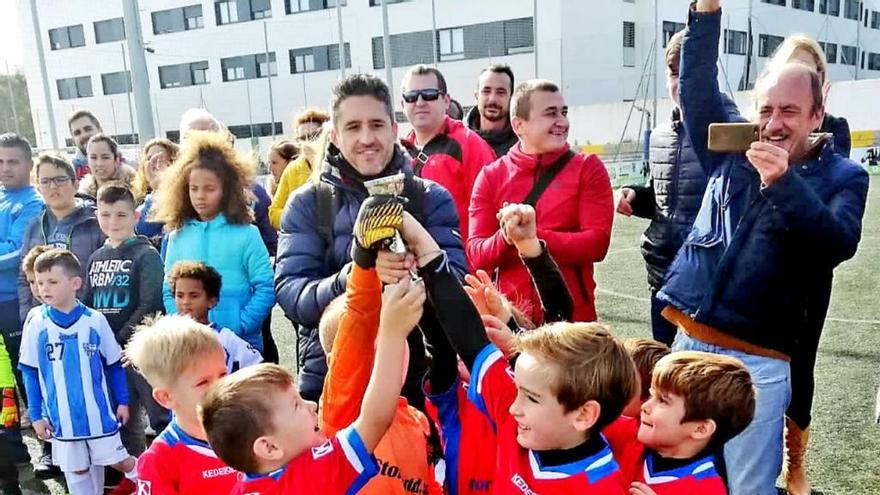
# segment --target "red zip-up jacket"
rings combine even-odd
[[[415,143],[415,131],[400,141],[413,158],[413,168],[418,176],[434,181],[449,191],[456,205],[460,223],[460,233],[465,246],[469,230],[468,221],[468,209],[475,181],[481,169],[496,159],[493,149],[476,133],[469,129],[461,122],[447,116],[439,133],[419,150]]]
[[[594,301],[593,263],[601,261],[606,255],[610,241],[613,217],[613,196],[609,177],[603,162],[595,155],[576,154],[556,177],[539,199],[536,206],[538,237],[546,242],[548,249],[560,268],[574,302],[573,321],[593,321],[597,319]],[[542,322],[541,305],[528,273],[514,246],[507,244],[502,235],[496,215],[505,203],[522,203],[535,183],[540,173],[568,151],[568,146],[551,153],[530,156],[522,151],[521,144],[517,143],[505,156],[482,169],[475,184],[469,211],[469,238],[466,246],[470,267],[496,273],[499,288],[506,297],[536,323]]]

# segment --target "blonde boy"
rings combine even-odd
[[[326,441],[319,428],[316,404],[302,399],[295,386],[295,377],[278,365],[262,364],[243,369],[220,381],[207,395],[200,406],[200,417],[211,444],[219,456],[232,466],[248,474],[231,493],[258,495],[290,493],[314,493],[324,495],[356,493],[379,471],[372,453],[392,422],[400,394],[407,336],[420,319],[425,295],[423,285],[406,280],[387,286],[383,298],[373,371],[358,419]]]
[[[185,316],[172,315],[162,317],[138,328],[126,350],[131,364],[139,370],[153,388],[153,396],[159,404],[173,412],[173,420],[138,460],[139,480],[139,492],[165,495],[206,493],[228,493],[237,480],[237,473],[214,455],[197,417],[197,405],[213,383],[227,374],[226,355],[216,331]]]

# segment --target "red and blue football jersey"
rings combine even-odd
[[[621,416],[603,431],[611,446],[627,482],[638,481],[647,484],[659,495],[726,495],[727,491],[723,480],[718,472],[712,455],[698,457],[678,468],[661,471],[654,467],[658,454],[642,445],[637,439],[638,430],[640,423],[638,419]]]
[[[517,441],[517,424],[508,410],[516,396],[516,387],[510,370],[501,352],[493,345],[488,345],[477,356],[471,372],[471,384],[468,391],[468,397],[489,419],[497,428],[497,468],[492,490],[493,494],[529,495],[578,494],[626,495],[628,487],[610,448],[602,436],[603,448],[589,457],[561,466],[544,466],[535,452],[520,446]]]
[[[239,478],[240,473],[229,467],[215,455],[210,446],[205,442],[194,438],[185,433],[173,420],[160,435],[155,439],[150,447],[138,460],[138,495],[159,495],[227,493],[234,487]]]
[[[436,410],[436,421],[440,425],[446,468],[446,482],[447,492],[451,495],[479,495],[491,493],[491,487],[496,468],[496,433],[493,426],[482,412],[475,407],[467,398],[467,386],[457,381],[446,393],[433,394],[426,390],[426,397]]]
[[[358,432],[351,426],[340,431],[332,438],[321,445],[301,454],[282,468],[265,475],[246,474],[233,490],[230,495],[276,495],[289,494],[344,495],[355,494],[374,476],[378,473],[378,466],[374,458],[366,449]]]
[[[646,451],[644,463],[636,480],[646,484],[658,495],[726,495],[727,491],[724,483],[716,468],[713,456],[701,457],[686,465],[678,468],[665,471],[655,470],[654,464],[657,454],[651,451]]]

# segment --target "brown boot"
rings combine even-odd
[[[809,427],[805,430],[801,430],[794,421],[786,417],[785,440],[785,450],[783,468],[783,476],[785,480],[788,491],[790,495],[811,495],[811,488],[807,476],[805,457],[810,436]]]

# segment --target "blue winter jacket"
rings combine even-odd
[[[30,222],[39,215],[43,208],[43,200],[32,185],[20,188],[12,190],[0,187],[0,302],[18,300],[17,279],[20,268],[21,259],[24,254],[21,250],[26,229]]]
[[[275,277],[276,298],[289,319],[298,325],[298,362],[300,366],[300,390],[313,397],[320,394],[326,369],[326,362],[316,331],[323,310],[330,302],[345,291],[347,276],[351,267],[352,229],[361,203],[368,196],[364,184],[341,178],[338,165],[344,158],[328,152],[320,179],[334,187],[335,210],[336,214],[333,226],[333,245],[329,246],[317,228],[317,198],[315,185],[310,182],[296,190],[288,201],[282,214]],[[413,177],[410,161],[402,150],[397,149],[393,159],[382,175],[390,175],[401,171],[424,186],[423,224],[447,255],[451,266],[462,276],[466,271],[465,255],[458,230],[459,222],[455,205],[450,194],[436,183]]]
[[[692,229],[667,273],[665,284],[658,297],[686,313],[694,319],[754,345],[790,354],[796,343],[805,316],[807,291],[816,277],[825,276],[831,268],[854,255],[859,241],[868,185],[868,175],[861,166],[837,153],[832,143],[825,143],[817,154],[792,164],[787,173],[770,186],[762,187],[760,177],[743,153],[717,154],[707,151],[708,124],[740,119],[739,114],[724,106],[717,80],[717,67],[721,12],[699,13],[692,10],[683,44],[680,78],[680,94],[685,123],[696,153],[709,178],[706,192]]]
[[[207,222],[191,219],[180,229],[169,234],[166,243],[164,266],[165,273],[169,273],[176,262],[184,260],[201,261],[215,268],[223,278],[219,302],[209,313],[209,320],[221,326],[229,328],[262,352],[261,326],[275,302],[272,286],[272,268],[267,250],[256,227],[252,225],[235,225],[228,223],[224,215],[220,215]],[[163,286],[164,309],[170,314],[176,312],[175,302],[167,280]]]

